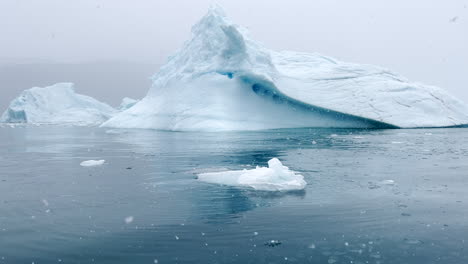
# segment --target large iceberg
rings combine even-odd
[[[150,128],[170,130],[247,130],[300,127],[393,128],[440,127],[468,124],[468,106],[439,88],[411,82],[398,75],[380,67],[342,62],[322,55],[287,51],[278,52],[267,49],[248,37],[246,30],[232,23],[219,7],[213,7],[192,29],[192,37],[153,77],[153,84],[146,97],[134,106],[105,122],[102,126],[126,128]]]
[[[85,126],[101,124],[112,116],[116,114],[116,110],[110,106],[91,97],[75,93],[72,83],[59,83],[46,87],[35,87],[25,90],[15,99],[10,104],[8,108],[0,118],[0,122],[9,123],[53,124],[68,125],[81,125]]]

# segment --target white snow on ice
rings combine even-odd
[[[210,183],[233,186],[248,187],[258,190],[269,191],[283,191],[300,190],[304,189],[307,183],[305,181],[303,176],[291,170],[287,167],[282,165],[282,164],[276,157],[268,161],[268,167],[257,167],[256,169],[248,170],[225,171],[221,172],[204,173],[198,174],[198,180]]]
[[[102,165],[105,163],[105,160],[86,160],[88,161],[84,161],[80,163],[80,166],[87,167],[101,166]]]
[[[7,109],[0,118],[0,122],[9,123],[51,124],[58,125],[80,125],[84,126],[99,125],[115,114],[117,111],[110,106],[91,97],[75,93],[74,88],[72,83],[59,83],[46,87],[36,87],[23,91],[17,98],[12,101]]]
[[[219,7],[213,7],[192,29],[192,37],[153,77],[153,84],[146,97],[127,110],[120,113],[103,124],[107,127],[128,128],[149,128],[169,130],[247,130],[300,127],[400,127],[405,128],[454,126],[468,123],[468,106],[439,88],[412,82],[401,76],[381,67],[343,62],[323,55],[288,51],[278,52],[267,49],[249,37],[247,31],[231,22]]]

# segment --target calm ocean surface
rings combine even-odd
[[[301,263],[415,263],[426,264],[430,263],[457,264],[468,263],[468,128],[397,130],[298,129],[251,132],[209,133],[168,132],[143,130],[115,130],[93,128],[41,127],[2,127],[0,131],[0,263]],[[195,173],[262,166],[272,157],[277,157],[287,166],[303,175],[308,184],[304,191],[289,193],[262,192],[198,182]],[[79,166],[80,162],[91,159],[106,159],[104,166],[87,168]]]

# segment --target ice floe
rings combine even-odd
[[[268,167],[259,167],[249,170],[241,170],[205,173],[198,174],[198,180],[210,183],[226,185],[252,188],[256,190],[269,191],[285,191],[300,190],[304,189],[307,184],[303,176],[291,170],[287,167],[282,165],[279,159],[275,158],[268,161]]]

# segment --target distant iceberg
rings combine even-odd
[[[198,174],[198,180],[210,183],[243,187],[249,187],[256,190],[271,191],[291,191],[304,189],[307,184],[304,180],[303,176],[293,171],[289,170],[289,168],[283,165],[276,157],[268,161],[268,167],[257,167],[256,169],[248,170],[226,171],[221,172],[205,173]]]
[[[0,122],[7,123],[55,124],[64,125],[80,125],[84,126],[99,125],[117,113],[115,109],[108,105],[88,96],[82,95],[75,93],[72,83],[59,83],[46,87],[35,87],[24,91],[15,99],[10,104],[8,108],[0,118]]]
[[[468,124],[468,106],[437,87],[410,82],[405,78],[380,67],[342,62],[322,55],[287,51],[279,52],[270,50],[249,38],[246,30],[232,23],[219,7],[213,7],[192,29],[192,37],[153,77],[153,84],[146,97],[129,109],[118,114],[102,125],[106,127],[127,128],[148,128],[170,130],[248,130],[303,127],[388,128],[442,127]]]
[[[124,111],[130,108],[136,104],[139,101],[128,97],[124,97],[126,98],[123,98],[121,103],[118,109],[120,111]]]

